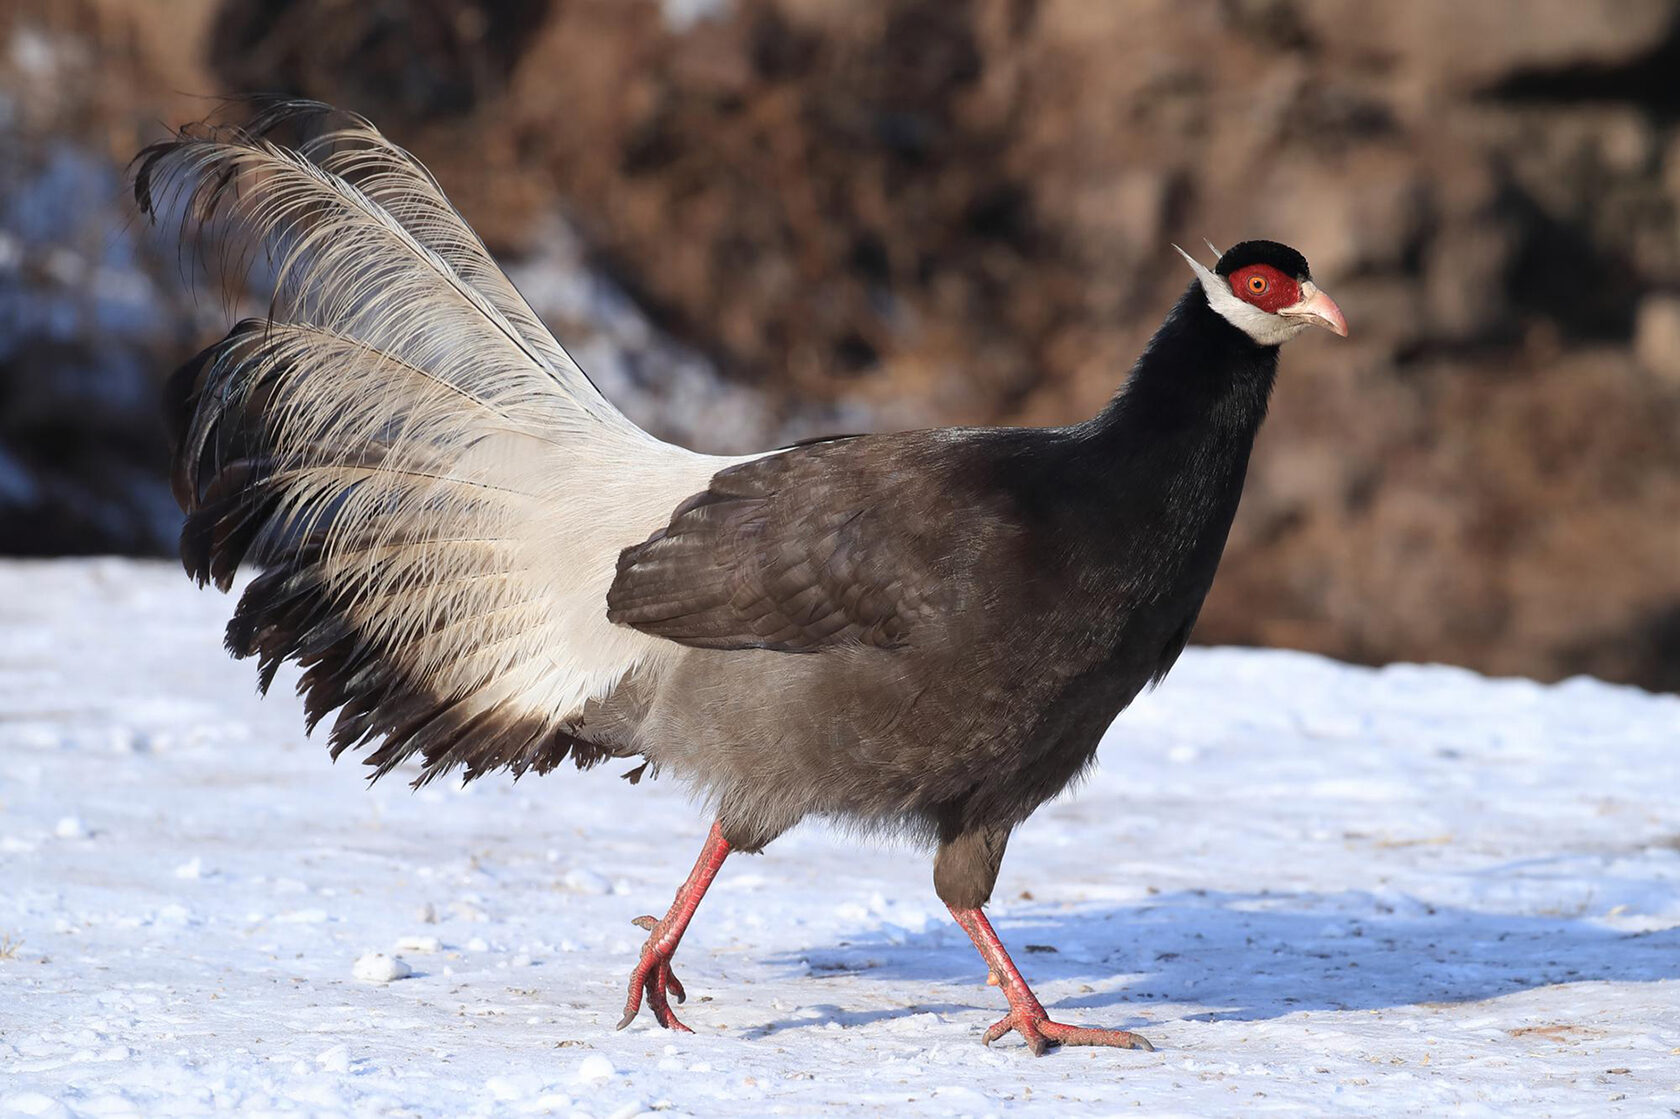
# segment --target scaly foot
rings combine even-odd
[[[675,950],[676,940],[652,915],[643,915],[632,923],[651,932],[644,946],[639,963],[632,973],[624,1015],[617,1028],[621,1030],[627,1027],[638,1014],[644,994],[660,1026],[680,1032],[694,1032],[679,1019],[670,1007],[667,994],[674,995],[680,1004],[687,998],[683,987],[672,971],[670,962]]]
[[[1125,1030],[1076,1027],[1056,1022],[1039,1013],[1012,1009],[1010,1013],[991,1026],[983,1036],[983,1043],[988,1045],[1010,1031],[1019,1032],[1035,1056],[1041,1056],[1055,1046],[1103,1046],[1154,1051],[1153,1045],[1141,1036]]]
[[[951,905],[951,913],[971,938],[988,966],[988,984],[1001,987],[1010,1005],[1010,1013],[989,1027],[983,1036],[983,1043],[988,1045],[1010,1031],[1018,1032],[1035,1056],[1041,1056],[1054,1046],[1102,1046],[1153,1051],[1154,1047],[1141,1036],[1122,1030],[1075,1027],[1052,1021],[1015,965],[985,915],[978,906],[962,907]]]
[[[663,919],[657,920],[651,915],[640,916],[632,923],[650,932],[631,977],[624,1015],[617,1028],[623,1030],[635,1019],[645,997],[660,1026],[682,1032],[694,1032],[679,1020],[669,1006],[667,994],[674,994],[679,1002],[686,1000],[683,987],[673,974],[670,962],[701,899],[730,851],[730,843],[723,838],[722,824],[715,822],[688,878],[678,890],[670,908]]]

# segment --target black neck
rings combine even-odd
[[[1098,443],[1119,442],[1129,454],[1144,446],[1178,442],[1179,437],[1233,437],[1250,442],[1264,418],[1277,371],[1278,347],[1259,345],[1211,308],[1199,283],[1193,280],[1144,350],[1126,383],[1103,412],[1086,424],[1086,437]]]
[[[1075,471],[1081,476],[1087,522],[1100,527],[1090,541],[1129,555],[1131,572],[1153,584],[1175,583],[1182,575],[1206,593],[1239,501],[1254,438],[1264,418],[1277,367],[1277,347],[1259,346],[1210,307],[1199,285],[1193,282],[1149,343],[1124,387],[1101,414],[1073,429]]]

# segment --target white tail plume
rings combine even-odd
[[[424,169],[364,120],[312,103],[287,103],[239,129],[196,129],[149,148],[137,159],[136,198],[149,215],[184,203],[185,224],[223,223],[240,260],[266,249],[276,289],[268,321],[244,324],[176,375],[176,495],[189,515],[181,546],[189,571],[226,589],[242,561],[270,569],[246,591],[228,633],[235,653],[261,656],[265,687],[280,659],[299,659],[312,722],[335,708],[334,751],[384,735],[387,744],[371,759],[384,770],[416,750],[426,754],[429,776],[448,767],[548,766],[572,749],[579,764],[599,759],[563,733],[568,719],[635,668],[677,648],[606,620],[604,603],[618,551],[662,527],[674,506],[735,460],[693,454],[645,434],[605,400],[509,282]],[[277,129],[320,126],[293,148],[271,139]]]

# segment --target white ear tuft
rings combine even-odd
[[[1223,256],[1222,251],[1215,247],[1211,241],[1204,238],[1204,243],[1209,250],[1213,253],[1215,260],[1216,265],[1219,258]]]
[[[1198,261],[1175,243],[1173,247],[1192,269],[1205,290],[1209,292],[1211,298],[1214,290],[1221,289],[1229,296],[1229,287],[1212,270]]]

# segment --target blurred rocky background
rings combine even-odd
[[[1439,660],[1550,679],[1580,671],[1666,690],[1680,687],[1680,4],[1664,0],[877,0],[10,0],[0,23],[0,553],[168,552],[175,527],[153,398],[168,368],[224,330],[238,294],[184,287],[193,256],[139,226],[124,195],[125,162],[166,127],[218,112],[217,94],[301,93],[362,111],[422,158],[606,391],[655,431],[711,450],[746,449],[824,431],[962,423],[1057,423],[1098,410],[1189,275],[1170,247],[1268,236],[1300,246],[1353,323],[1353,339],[1309,338],[1291,347],[1237,527],[1196,639],[1302,647],[1360,661]]]

